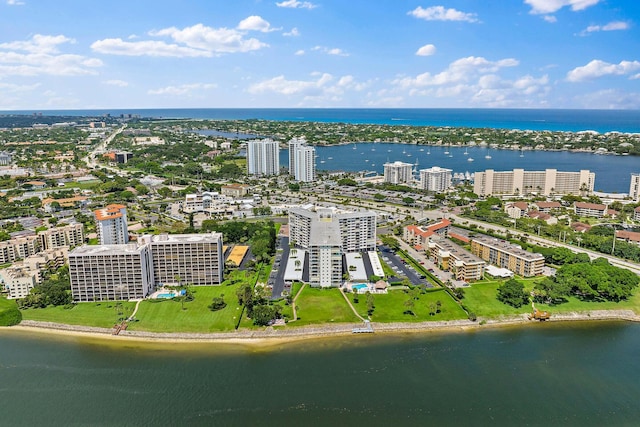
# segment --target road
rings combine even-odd
[[[114,167],[106,165],[99,165],[97,161],[97,156],[105,152],[108,146],[115,138],[119,134],[128,126],[125,124],[117,129],[103,141],[100,143],[92,150],[82,159],[87,165],[89,167],[93,169],[100,167],[111,171],[115,173],[122,174],[124,173],[126,176],[126,172]]]

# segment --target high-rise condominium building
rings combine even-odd
[[[339,210],[335,208],[325,208],[309,206],[289,209],[289,220],[290,242],[296,246],[309,250],[309,279],[311,285],[320,287],[339,286],[342,281],[342,255],[347,252],[355,252],[374,251],[376,242],[376,213],[368,211],[360,211],[352,212]]]
[[[316,152],[314,147],[304,145],[297,148],[295,155],[295,166],[294,177],[296,181],[305,182],[313,182],[316,178]]]
[[[96,222],[96,229],[100,245],[105,245],[126,244],[129,240],[127,225],[127,217],[126,206],[119,204],[112,204],[100,209],[94,211]]]
[[[433,192],[443,192],[451,187],[452,179],[452,169],[441,168],[435,165],[434,167],[420,170],[420,187],[421,189]]]
[[[595,179],[595,174],[586,169],[578,172],[564,172],[553,169],[547,169],[543,171],[526,171],[522,169],[515,169],[511,171],[495,171],[490,169],[483,172],[476,172],[474,182],[474,192],[480,196],[505,194],[510,195],[535,193],[539,195],[566,194],[586,195],[593,192]]]
[[[389,183],[396,184],[400,184],[407,183],[411,182],[412,178],[412,171],[413,165],[409,163],[405,163],[400,161],[396,161],[392,163],[384,163],[384,181]]]
[[[143,298],[149,295],[153,289],[153,269],[148,245],[139,246],[134,243],[125,245],[115,245],[81,246],[69,253],[69,272],[73,299],[77,302],[84,302],[110,300],[123,300]]]
[[[315,148],[311,146],[308,146],[304,137],[299,138],[292,138],[289,142],[289,174],[294,177],[296,181],[307,182],[313,182],[316,178],[316,155]]]
[[[142,244],[149,244],[153,262],[153,280],[155,285],[171,284],[218,285],[223,281],[223,274],[224,264],[222,252],[222,233],[208,233],[207,234],[147,235],[140,238]]]
[[[223,280],[224,261],[222,251],[222,233],[141,236],[137,243],[118,245],[81,246],[69,253],[69,263],[72,293],[74,301],[121,300],[125,299],[144,298],[152,292],[156,286],[184,284],[199,285],[219,285]]]
[[[640,173],[632,173],[631,176],[629,195],[632,200],[636,202],[640,202]]]
[[[247,142],[247,161],[248,173],[254,175],[275,175],[279,174],[280,165],[279,162],[279,143],[271,139],[264,139],[262,140],[252,140]]]

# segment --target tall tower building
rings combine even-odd
[[[384,163],[384,181],[389,183],[396,184],[402,184],[411,182],[413,174],[413,165],[409,163],[405,163],[400,161],[396,161],[392,163]]]
[[[435,165],[434,167],[420,170],[420,187],[421,189],[433,192],[442,192],[451,187],[452,177],[452,169],[441,168]]]
[[[289,163],[288,165],[289,169],[289,173],[291,176],[295,176],[296,155],[298,148],[302,146],[306,145],[306,139],[303,137],[297,138],[293,137],[288,143],[289,151]]]
[[[304,145],[298,147],[295,154],[295,164],[294,177],[296,181],[307,182],[313,182],[316,178],[316,152],[314,147]]]
[[[129,240],[127,225],[127,217],[126,206],[119,204],[112,204],[100,209],[94,211],[96,222],[96,229],[100,245],[126,244]]]
[[[279,162],[279,143],[271,139],[265,139],[261,140],[252,140],[247,142],[247,161],[248,173],[254,175],[278,175],[280,167]]]
[[[629,195],[631,199],[635,202],[640,202],[640,173],[632,173],[631,176]]]

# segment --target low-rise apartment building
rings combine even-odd
[[[503,268],[505,268],[523,277],[529,277],[541,275],[545,264],[545,260],[543,255],[526,251],[518,246],[502,240],[487,236],[476,236],[471,239],[471,252],[491,264]]]
[[[470,282],[482,279],[486,263],[478,257],[468,252],[456,244],[449,240],[444,238],[431,238],[428,244],[430,257],[442,270],[452,272],[456,280],[460,280]]]
[[[61,227],[57,227],[45,230],[38,233],[41,241],[40,244],[43,249],[51,249],[63,247],[73,247],[78,246],[84,243],[84,225],[79,223],[77,224],[72,224]]]
[[[590,203],[584,202],[574,202],[574,210],[575,214],[581,217],[591,217],[600,218],[604,217],[607,213],[607,206],[603,204]]]
[[[435,236],[446,237],[451,225],[451,221],[445,218],[435,223],[424,226],[414,225],[405,226],[403,239],[412,246],[419,250],[426,248],[430,238],[435,235]]]

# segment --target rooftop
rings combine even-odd
[[[508,253],[517,257],[531,261],[539,260],[544,258],[543,254],[529,252],[523,249],[519,246],[506,241],[491,237],[487,236],[474,236],[472,240]]]

